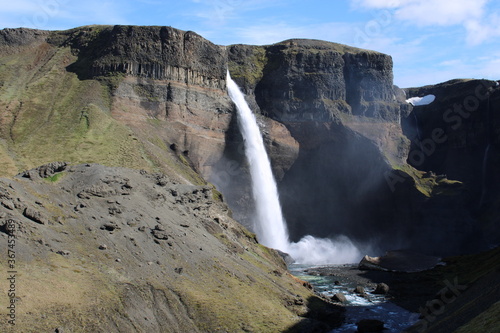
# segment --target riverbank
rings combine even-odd
[[[290,266],[292,273],[313,284],[318,292],[328,298],[340,290],[346,290],[347,303],[343,304],[347,308],[346,317],[348,321],[350,314],[349,309],[355,306],[365,306],[367,320],[379,310],[387,313],[381,317],[391,320],[396,317],[400,317],[394,325],[406,320],[412,326],[405,329],[405,332],[492,332],[500,327],[500,255],[500,247],[495,249],[478,254],[446,258],[443,265],[425,271],[409,273],[367,270],[361,270],[355,265],[342,265],[311,267]],[[378,283],[385,283],[389,288],[387,295],[380,296],[373,293]],[[364,287],[366,296],[356,295],[354,290],[357,286]],[[384,309],[383,304],[392,304],[403,310],[388,306]],[[341,328],[333,332],[352,332]]]

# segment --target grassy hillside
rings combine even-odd
[[[113,120],[110,114],[110,93],[108,87],[95,80],[80,81],[76,75],[67,71],[65,67],[76,59],[69,48],[55,48],[45,43],[35,48],[26,48],[18,54],[1,56],[0,61],[0,143],[0,176],[7,176],[50,161],[61,160],[73,162],[95,162],[107,165],[150,169],[152,165],[131,130]]]
[[[341,323],[343,309],[315,296],[304,282],[292,277],[286,270],[285,263],[278,253],[257,243],[255,236],[230,217],[228,206],[214,199],[211,187],[180,184],[164,175],[123,168],[110,168],[95,164],[72,165],[44,179],[38,176],[43,168],[32,170],[30,177],[0,178],[0,244],[6,248],[9,235],[15,235],[16,303],[16,327],[9,325],[7,316],[0,317],[0,332],[264,332],[324,332]],[[28,208],[43,216],[43,225],[25,215]],[[9,290],[9,281],[5,278],[0,281],[0,290]],[[9,297],[0,297],[0,307],[7,309]],[[2,261],[0,267],[5,273],[8,269],[7,262]]]
[[[63,32],[52,32],[50,36],[51,43],[44,41],[45,36],[29,43],[22,43],[27,36],[21,36],[19,41],[0,45],[0,176],[12,176],[22,171],[53,161],[64,161],[72,163],[98,163],[109,166],[119,166],[150,171],[161,171],[181,181],[196,184],[206,184],[205,180],[198,175],[189,159],[178,152],[171,151],[161,134],[164,129],[161,124],[147,123],[139,129],[129,125],[113,117],[111,110],[128,109],[127,101],[119,105],[113,105],[115,90],[126,76],[119,72],[111,72],[93,79],[87,79],[73,71],[76,62],[82,67],[82,57],[63,40],[69,37]],[[93,49],[86,49],[87,53],[93,53]]]

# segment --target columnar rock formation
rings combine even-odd
[[[471,233],[482,234],[484,225],[497,224],[474,209],[496,202],[497,194],[487,185],[497,165],[497,128],[484,98],[479,98],[478,111],[458,124],[461,113],[453,108],[453,104],[474,93],[474,83],[449,82],[445,85],[406,90],[411,95],[435,92],[437,101],[427,107],[412,107],[405,102],[405,92],[392,84],[392,57],[380,53],[322,41],[297,39],[266,46],[233,45],[226,47],[216,45],[196,34],[167,27],[89,26],[66,31],[50,32],[25,29],[6,29],[0,32],[1,78],[0,153],[4,174],[11,174],[49,161],[98,162],[110,165],[163,170],[183,182],[204,183],[200,175],[214,183],[225,195],[237,219],[244,222],[251,209],[248,187],[248,174],[232,106],[226,93],[225,73],[227,68],[247,95],[248,102],[256,112],[280,187],[284,210],[294,239],[306,234],[325,236],[342,233],[360,242],[374,242],[375,248],[409,247],[430,252],[459,253]],[[435,146],[435,152],[428,157],[424,138],[433,138],[433,129],[440,127],[450,140]],[[490,110],[494,108],[498,89],[492,82],[482,81],[481,96],[488,96]],[[475,148],[475,153],[465,153],[467,168],[458,167],[463,152]],[[463,205],[468,198],[482,196],[477,204]],[[419,165],[412,158],[423,154],[426,160]]]

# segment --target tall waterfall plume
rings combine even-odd
[[[254,221],[254,229],[261,244],[289,253],[298,263],[309,264],[326,264],[355,262],[361,258],[361,254],[354,244],[345,236],[339,236],[334,239],[318,238],[308,235],[296,243],[290,242],[285,219],[283,217],[276,182],[272,173],[271,166],[255,116],[246,102],[243,94],[237,85],[231,78],[228,70],[227,75],[227,85],[229,96],[237,107],[238,125],[244,140],[245,153],[249,164],[253,197],[255,202],[256,215]]]
[[[238,113],[238,125],[244,139],[244,144],[246,155],[249,165],[252,184],[252,192],[256,207],[256,218],[254,226],[259,241],[264,245],[286,252],[289,244],[287,228],[283,218],[276,184],[260,131],[254,115],[245,100],[243,94],[235,83],[227,72],[227,84],[229,96],[236,105]]]

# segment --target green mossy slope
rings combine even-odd
[[[76,75],[67,71],[65,67],[76,59],[69,48],[55,48],[47,44],[43,44],[33,49],[22,50],[19,54],[0,56],[0,114],[1,120],[0,135],[3,143],[0,147],[0,164],[5,167],[0,170],[0,176],[6,176],[45,163],[57,160],[64,160],[75,163],[79,162],[100,163],[111,166],[121,166],[150,169],[151,164],[131,130],[116,122],[110,115],[110,93],[106,85],[94,80],[79,80]]]

